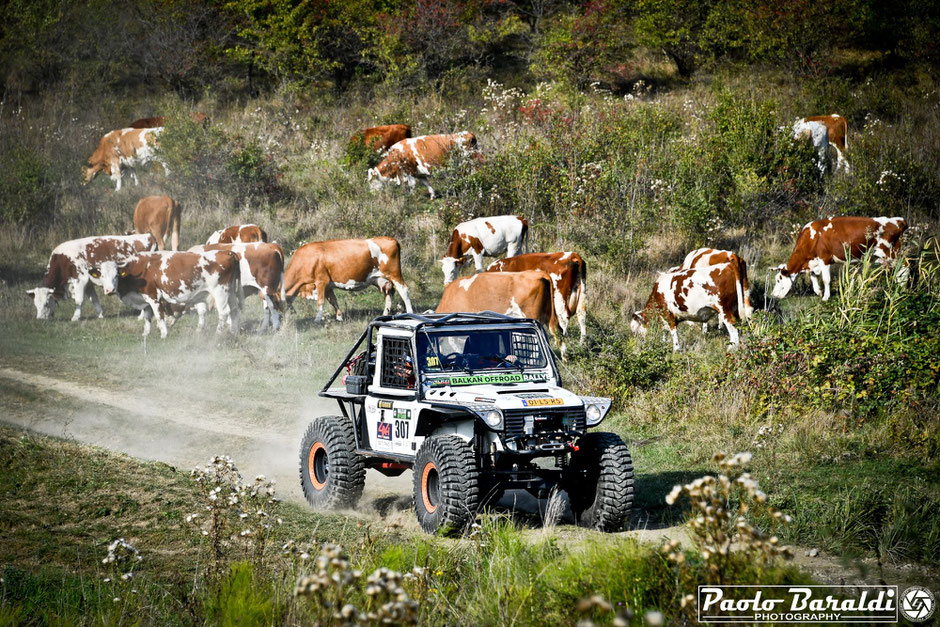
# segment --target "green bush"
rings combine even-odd
[[[18,223],[39,224],[54,214],[54,190],[50,164],[42,154],[22,144],[17,144],[8,150],[0,150],[0,221]]]

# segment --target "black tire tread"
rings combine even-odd
[[[350,420],[341,416],[319,416],[308,427],[301,444],[299,474],[305,498],[314,507],[320,509],[338,509],[354,507],[361,497],[364,487],[366,470],[364,460],[356,451],[354,426]],[[329,456],[330,471],[326,486],[321,492],[314,489],[307,476],[307,458],[309,450],[316,441],[323,441]]]
[[[632,460],[627,446],[617,434],[606,432],[594,432],[583,435],[579,443],[581,448],[573,465],[589,469],[589,473],[597,478],[591,494],[583,489],[587,486],[567,485],[574,514],[581,524],[603,532],[615,532],[621,529],[629,516],[634,500],[634,476]]]
[[[413,503],[420,523],[425,532],[434,533],[442,530],[449,535],[458,535],[464,532],[474,520],[479,506],[479,472],[471,445],[455,434],[427,437],[416,457],[413,496]],[[435,514],[422,517],[423,504],[419,507],[421,499],[421,474],[426,459],[433,461],[438,469],[441,502]]]

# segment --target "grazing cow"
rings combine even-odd
[[[141,234],[148,233],[152,234],[156,240],[158,250],[165,250],[165,237],[171,236],[171,251],[178,251],[179,244],[181,206],[169,196],[148,196],[141,199],[135,207],[133,218],[135,233]]]
[[[461,223],[453,231],[445,254],[441,261],[445,286],[455,279],[461,267],[469,257],[473,259],[477,272],[483,272],[483,255],[498,256],[505,253],[507,257],[513,257],[518,254],[525,244],[527,248],[528,220],[517,216],[496,216],[485,218],[478,218]]]
[[[235,225],[214,232],[208,239],[206,243],[208,245],[224,243],[237,243],[268,242],[267,234],[259,226],[252,224],[246,224],[244,225]]]
[[[846,172],[850,172],[850,166],[844,155],[847,149],[847,123],[845,118],[837,114],[814,116],[796,119],[791,127],[794,139],[810,139],[817,151],[817,164],[821,173],[825,173],[827,152],[830,145],[837,151],[837,169],[843,168]]]
[[[527,270],[520,272],[486,272],[452,282],[445,288],[438,306],[435,311],[439,313],[492,311],[517,317],[535,319],[544,324],[560,347],[562,358],[566,359],[566,346],[556,314],[554,280],[543,270]]]
[[[88,183],[101,171],[109,175],[116,186],[116,190],[120,190],[122,185],[122,172],[124,168],[129,168],[135,184],[139,184],[135,169],[156,159],[155,152],[155,141],[163,127],[141,129],[127,128],[114,130],[104,135],[99,144],[83,168],[84,185]],[[170,173],[164,162],[157,160],[164,167],[165,173]]]
[[[555,311],[562,333],[566,335],[570,317],[577,315],[581,333],[582,345],[586,336],[586,299],[585,295],[586,277],[586,264],[576,252],[556,252],[554,253],[529,253],[498,260],[487,267],[487,272],[516,272],[528,270],[544,270],[553,281],[555,301]]]
[[[444,164],[451,151],[455,149],[467,154],[476,149],[477,141],[472,133],[465,131],[454,134],[430,135],[405,139],[394,144],[380,163],[374,168],[368,169],[368,181],[372,190],[378,190],[386,183],[394,183],[398,185],[407,184],[412,192],[418,179],[426,186],[432,199],[436,196],[427,179],[433,170]]]
[[[286,297],[289,305],[297,295],[311,300],[316,299],[318,304],[317,323],[323,320],[324,299],[328,299],[335,310],[337,320],[343,320],[333,288],[354,291],[362,290],[371,285],[376,285],[386,296],[384,313],[388,314],[391,309],[391,294],[393,286],[402,299],[407,312],[413,311],[408,288],[402,277],[400,259],[400,246],[397,240],[389,237],[376,237],[368,239],[333,240],[305,244],[294,252],[286,269],[284,280]]]
[[[704,267],[721,263],[735,263],[738,267],[738,275],[742,282],[742,289],[744,300],[744,307],[740,314],[742,319],[748,319],[752,316],[753,310],[750,301],[749,281],[747,275],[746,262],[732,251],[716,249],[706,247],[695,250],[686,255],[681,266],[672,268],[668,272]],[[703,334],[707,329],[707,321],[702,326]]]
[[[116,293],[126,305],[142,311],[144,319],[144,336],[150,335],[151,319],[155,315],[162,339],[167,337],[166,318],[171,314],[171,308],[194,306],[198,313],[200,330],[205,326],[206,298],[211,296],[218,311],[217,333],[221,331],[226,323],[234,334],[238,329],[238,313],[239,259],[233,252],[218,250],[201,253],[168,251],[143,253],[118,261],[108,261],[89,271],[100,279],[106,294]]]
[[[804,226],[800,231],[792,254],[788,262],[779,266],[772,295],[776,298],[783,298],[789,293],[795,277],[801,273],[809,272],[814,292],[825,301],[830,299],[831,263],[846,261],[846,248],[849,253],[849,259],[860,259],[870,247],[879,264],[895,257],[900,247],[900,239],[907,226],[906,219],[899,217],[863,217],[843,216],[816,220]],[[818,279],[821,275],[824,287],[821,292]]]
[[[135,128],[139,129],[160,127],[164,126],[167,119],[165,116],[156,116],[136,120],[129,125],[130,128]],[[194,112],[191,117],[196,124],[204,124],[206,117],[205,113],[198,112]]]
[[[89,273],[90,269],[103,262],[154,250],[156,246],[156,239],[150,233],[139,235],[117,236],[97,236],[67,241],[59,245],[52,251],[41,286],[26,291],[35,304],[38,319],[51,319],[58,301],[70,295],[77,305],[71,320],[80,320],[82,304],[86,295],[91,299],[99,318],[103,318],[103,311],[92,283],[102,284]]]
[[[238,256],[240,264],[241,299],[247,289],[257,291],[263,302],[263,318],[260,331],[265,332],[270,324],[276,332],[280,327],[280,317],[281,303],[284,297],[284,254],[282,248],[277,243],[254,242],[250,243],[217,244],[193,246],[189,251],[200,253],[213,250],[227,250]]]
[[[660,273],[644,308],[634,313],[631,323],[631,329],[634,333],[645,334],[651,316],[660,317],[672,335],[674,351],[680,350],[677,329],[678,321],[705,322],[717,314],[720,323],[724,324],[729,334],[731,345],[736,347],[740,337],[734,326],[740,318],[740,312],[745,311],[742,283],[737,264],[723,263],[704,267]]]
[[[412,130],[409,125],[401,124],[393,124],[362,129],[351,138],[351,143],[361,143],[377,152],[386,152],[395,144],[401,141],[412,137]]]

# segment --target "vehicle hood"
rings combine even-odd
[[[530,383],[509,386],[503,385],[477,385],[462,387],[452,387],[448,386],[433,388],[426,392],[425,397],[426,401],[475,406],[480,405],[491,405],[503,410],[514,409],[561,407],[581,407],[584,403],[581,397],[561,387],[542,383]]]

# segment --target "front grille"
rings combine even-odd
[[[524,408],[503,410],[506,436],[524,435],[525,416],[534,416],[534,433],[565,431],[573,431],[582,432],[586,430],[585,408],[581,407],[563,407],[561,408]]]

